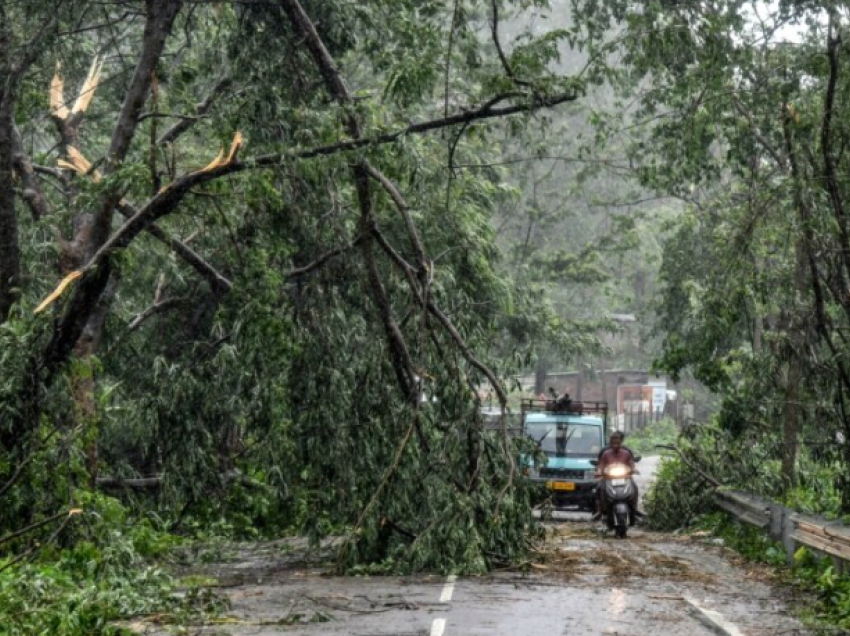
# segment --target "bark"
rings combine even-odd
[[[782,475],[786,491],[792,489],[796,484],[796,462],[798,446],[799,428],[799,403],[800,383],[802,379],[802,368],[800,362],[792,359],[789,363],[786,375],[785,398],[785,410],[783,424],[783,436]]]
[[[13,124],[12,134],[13,154],[12,158],[15,171],[22,184],[22,197],[29,208],[33,218],[37,220],[50,215],[51,209],[41,189],[40,184],[35,174],[35,170],[24,147],[23,141],[17,128]]]
[[[12,307],[19,295],[21,269],[18,224],[13,177],[13,125],[13,107],[14,101],[11,87],[8,82],[8,76],[0,72],[0,111],[0,324],[6,321]]]
[[[841,43],[839,37],[834,35],[833,16],[830,16],[828,34],[827,55],[830,68],[824,100],[824,110],[821,128],[821,148],[824,165],[824,178],[823,182],[829,198],[838,227],[842,261],[844,266],[841,278],[843,286],[850,276],[850,229],[840,190],[839,180],[832,149],[832,126],[834,111],[837,81],[839,73],[838,51]]]
[[[786,491],[794,488],[797,482],[796,465],[799,442],[801,384],[804,380],[805,349],[808,342],[808,317],[801,312],[799,308],[794,307],[792,311],[789,338],[790,354],[785,381],[785,409],[783,425],[783,439],[782,474]],[[807,249],[805,235],[798,239],[796,246],[795,292],[799,299],[807,299],[809,292]]]
[[[20,283],[21,263],[15,195],[13,179],[14,123],[14,111],[16,80],[10,48],[11,44],[11,28],[7,20],[5,10],[0,5],[0,325],[6,321],[10,311],[18,296],[18,290]]]
[[[538,349],[537,363],[535,369],[535,380],[534,391],[535,395],[545,394],[546,390],[546,382],[548,374],[548,360],[544,352]]]

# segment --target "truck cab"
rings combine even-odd
[[[522,458],[527,476],[532,482],[537,483],[556,509],[574,509],[590,511],[595,510],[597,481],[594,476],[595,470],[590,462],[596,459],[606,443],[607,404],[599,402],[560,402],[553,400],[522,400],[522,418],[523,434],[538,446],[537,463],[531,455]],[[545,462],[539,462],[541,455],[545,457]]]

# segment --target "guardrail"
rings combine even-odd
[[[769,532],[772,539],[783,544],[789,564],[793,561],[794,555],[799,547],[803,546],[844,562],[850,562],[850,527],[840,522],[828,520],[822,517],[801,514],[789,509],[782,505],[750,493],[739,491],[718,489],[715,493],[715,503],[721,508],[731,513],[739,520]]]

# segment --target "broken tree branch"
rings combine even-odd
[[[517,78],[505,54],[500,42],[498,29],[499,25],[499,0],[491,0],[492,17],[491,24],[491,35],[501,64],[505,73],[509,79],[519,86],[531,86],[531,83]]]
[[[707,473],[686,457],[683,451],[675,445],[657,445],[654,447],[669,450],[676,452],[685,464],[704,479],[710,483],[716,488],[722,487],[722,483],[712,476]]]

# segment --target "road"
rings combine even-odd
[[[510,634],[656,636],[742,636],[807,634],[788,609],[788,592],[775,585],[765,571],[742,565],[709,539],[653,533],[634,529],[627,541],[616,540],[583,516],[547,524],[547,540],[540,545],[536,562],[524,571],[503,572],[481,577],[334,577],[321,567],[304,562],[296,545],[288,540],[235,549],[226,562],[208,565],[202,572],[216,577],[230,606],[221,622],[196,626],[188,632],[200,635],[269,636],[283,633],[295,636],[341,635],[368,636],[502,636]],[[166,635],[162,628],[137,623],[134,627],[141,633]],[[643,465],[643,482],[650,479],[656,462],[648,457]]]

